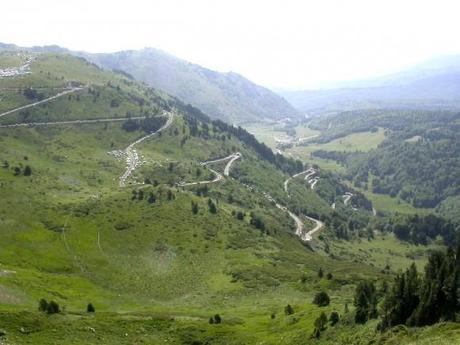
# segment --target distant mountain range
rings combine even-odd
[[[4,50],[27,49],[33,51],[64,52],[84,57],[90,61],[106,69],[122,71],[128,73],[136,79],[144,82],[155,88],[160,89],[200,109],[211,117],[238,124],[257,121],[274,120],[290,117],[296,117],[300,115],[288,102],[279,95],[263,87],[256,84],[236,73],[220,73],[183,60],[157,49],[149,48],[140,50],[124,51],[114,53],[94,54],[83,52],[74,52],[55,45],[51,46],[23,48],[10,44],[0,44],[0,49]]]
[[[432,59],[401,72],[378,78],[362,81],[346,83],[342,87],[324,90],[285,91],[279,93],[284,97],[301,112],[318,112],[342,109],[341,110],[371,107],[402,107],[434,109],[460,109],[460,56],[446,56]]]

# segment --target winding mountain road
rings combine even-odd
[[[167,121],[162,127],[155,131],[137,140],[129,145],[124,151],[126,158],[126,162],[127,166],[125,172],[120,176],[119,181],[119,187],[126,187],[126,181],[135,170],[141,163],[138,155],[136,149],[135,151],[135,146],[148,139],[156,135],[162,131],[166,129],[173,123],[174,115],[172,112],[167,113],[168,117]]]
[[[84,87],[76,87],[64,91],[57,94],[48,98],[29,104],[10,110],[0,114],[0,117],[3,117],[18,111],[33,107],[41,104],[49,102],[53,100],[71,93],[79,91],[84,89]]]
[[[185,183],[185,181],[177,184],[182,187],[187,186],[207,184],[219,182],[223,180],[224,176],[228,177],[232,165],[236,160],[241,158],[242,156],[240,152],[236,152],[226,157],[219,159],[209,161],[205,161],[200,163],[201,166],[207,166],[207,165],[221,162],[229,160],[224,169],[223,175],[220,173],[208,167],[208,169],[217,176],[212,180],[206,180],[202,181]]]
[[[102,118],[98,119],[78,120],[59,121],[49,122],[38,122],[22,123],[18,123],[7,125],[0,125],[0,128],[6,128],[27,127],[45,126],[52,125],[56,125],[79,124],[89,124],[93,123],[116,122],[121,122],[126,121],[126,118]],[[147,117],[131,117],[130,120],[139,120],[144,119]]]
[[[317,219],[303,215],[307,219],[315,223],[315,227],[312,229],[306,232],[304,224],[300,218],[295,214],[289,210],[284,206],[278,203],[270,196],[266,193],[263,194],[271,201],[275,202],[276,207],[283,210],[287,212],[291,218],[295,221],[296,225],[296,234],[302,241],[307,242],[311,241],[313,234],[320,230],[320,229],[324,227],[324,223]],[[284,188],[285,192],[289,195],[288,190],[288,184],[290,180],[297,177],[307,173],[306,180],[310,176],[317,173],[316,169],[310,168],[306,170],[296,174],[284,181]],[[317,182],[318,182],[319,178],[316,179],[311,186],[312,190]]]
[[[315,180],[313,179],[309,180],[309,177],[317,173],[317,172],[314,168],[310,168],[306,170],[305,170],[294,175],[285,180],[283,184],[285,193],[288,193],[288,184],[292,179],[307,173],[306,177],[305,175],[305,180],[311,185],[312,185],[312,183],[316,184],[319,178],[320,177],[316,178],[316,182],[314,182]],[[313,186],[311,186],[311,190],[312,189],[315,187]]]
[[[349,192],[346,192],[343,196],[344,205],[346,206],[346,204],[347,206],[350,200],[353,196],[353,194]]]

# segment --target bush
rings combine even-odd
[[[325,330],[327,322],[327,317],[325,313],[323,312],[322,312],[319,317],[315,320],[314,324],[316,329],[320,330],[321,331]]]
[[[338,312],[334,311],[330,314],[329,321],[332,326],[333,326],[339,322],[340,318]]]
[[[197,214],[199,209],[198,208],[198,204],[196,202],[192,201],[191,202],[191,206],[192,212],[193,214]]]
[[[87,306],[87,312],[90,313],[94,313],[95,311],[95,309],[93,305],[91,304],[93,303],[89,303]]]
[[[46,314],[53,314],[60,313],[60,308],[58,304],[54,301],[50,301],[47,306],[46,312],[48,313]]]
[[[330,301],[330,299],[327,293],[323,291],[322,291],[318,293],[317,293],[314,298],[313,303],[321,307],[323,307],[329,305]]]
[[[32,173],[32,168],[31,170],[30,166],[26,165],[28,166],[25,166],[23,173],[24,176],[30,176]]]
[[[289,303],[284,309],[284,311],[286,315],[290,315],[294,314],[294,310],[292,306]]]
[[[40,299],[39,304],[38,310],[42,312],[46,312],[48,307],[48,302],[44,299]]]
[[[208,199],[208,203],[209,211],[211,214],[216,214],[217,212],[217,208],[214,202],[210,199]]]
[[[324,273],[323,272],[322,268],[321,267],[318,271],[318,276],[319,278],[323,278]]]

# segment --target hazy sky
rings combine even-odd
[[[219,71],[235,71],[262,85],[283,88],[311,88],[330,81],[354,79],[387,73],[435,55],[460,53],[460,2],[440,0],[430,1],[416,0],[315,0],[224,0],[112,0],[108,1],[86,0],[25,0],[19,1],[3,1],[0,5],[0,42],[15,43],[19,45],[33,45],[56,44],[73,49],[100,52],[157,47],[185,59]]]

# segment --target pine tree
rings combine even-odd
[[[368,319],[377,317],[377,300],[375,286],[373,282],[360,282],[356,289],[354,301],[354,305],[356,309],[355,314],[355,323],[365,323]]]

